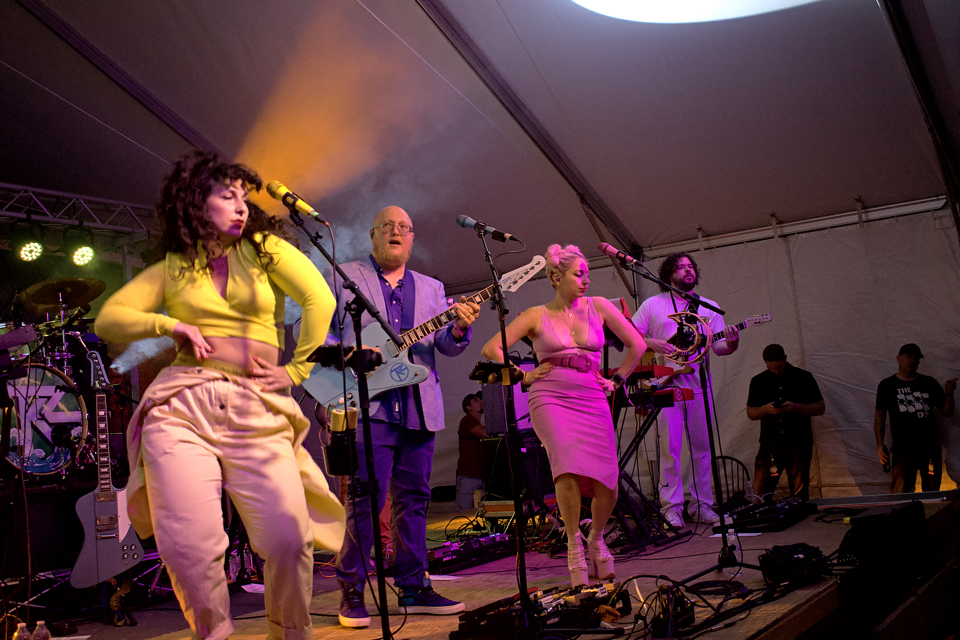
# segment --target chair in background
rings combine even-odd
[[[760,501],[753,486],[752,477],[744,463],[732,456],[717,456],[716,461],[720,483],[720,501],[719,510],[726,513],[748,504],[754,504]]]

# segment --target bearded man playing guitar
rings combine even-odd
[[[658,354],[673,355],[681,348],[690,347],[684,334],[677,335],[678,323],[669,315],[689,311],[707,320],[710,330],[702,347],[706,352],[701,362],[687,364],[689,370],[674,376],[672,385],[693,390],[693,400],[682,401],[663,409],[658,420],[658,431],[660,455],[660,487],[661,512],[665,520],[676,529],[683,529],[684,493],[681,471],[681,453],[685,438],[683,433],[688,433],[692,460],[689,513],[691,520],[701,523],[720,522],[712,506],[710,447],[699,370],[705,363],[710,351],[719,356],[731,355],[739,347],[739,333],[736,326],[727,326],[719,315],[705,307],[689,309],[687,301],[661,286],[662,293],[646,299],[633,317],[634,324],[650,348]],[[700,279],[699,267],[687,253],[676,253],[666,257],[659,269],[659,279],[682,291],[692,294]],[[722,333],[722,337],[711,342],[710,336]],[[704,302],[717,306],[713,301],[703,298]],[[707,392],[711,385],[707,379]]]

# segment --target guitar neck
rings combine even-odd
[[[722,331],[717,333],[712,336],[712,341],[718,341],[724,337],[724,332]],[[734,328],[740,331],[744,330],[747,326],[744,321],[734,326]]]
[[[414,345],[422,339],[438,330],[453,321],[457,316],[455,309],[451,308],[444,312],[400,335],[402,342],[399,349],[404,350]],[[472,302],[479,305],[491,298],[496,285],[491,285],[483,290],[467,298],[467,302]]]
[[[107,398],[105,393],[96,393],[97,447],[98,473],[98,493],[108,493],[113,491],[110,463],[109,431],[108,426],[108,413]]]

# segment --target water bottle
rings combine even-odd
[[[38,620],[37,625],[32,635],[32,640],[51,640],[51,634],[45,625],[45,622],[42,620]]]
[[[737,535],[735,530],[729,530],[726,534],[727,545],[734,557],[738,562],[742,559],[740,550],[737,545]]]
[[[27,629],[26,623],[20,622],[17,627],[16,631],[11,640],[32,640],[32,636]]]

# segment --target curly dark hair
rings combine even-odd
[[[689,254],[682,252],[668,255],[659,267],[658,276],[660,280],[669,284],[671,283],[672,277],[677,268],[677,265],[682,258],[687,258],[693,267],[697,277],[694,286],[700,285],[701,272],[696,262]],[[660,285],[661,292],[666,292],[670,290]]]
[[[206,201],[216,185],[242,180],[248,191],[259,191],[262,187],[262,180],[256,172],[245,165],[225,162],[215,153],[199,149],[178,158],[164,180],[160,199],[156,206],[160,225],[159,246],[163,253],[180,253],[193,265],[198,256],[197,246],[199,241],[208,255],[221,249],[218,231],[207,214]],[[285,221],[270,215],[253,202],[248,202],[248,218],[241,236],[252,244],[260,258],[267,258],[267,264],[272,264],[273,258],[254,237],[258,233],[273,234],[294,242]]]

